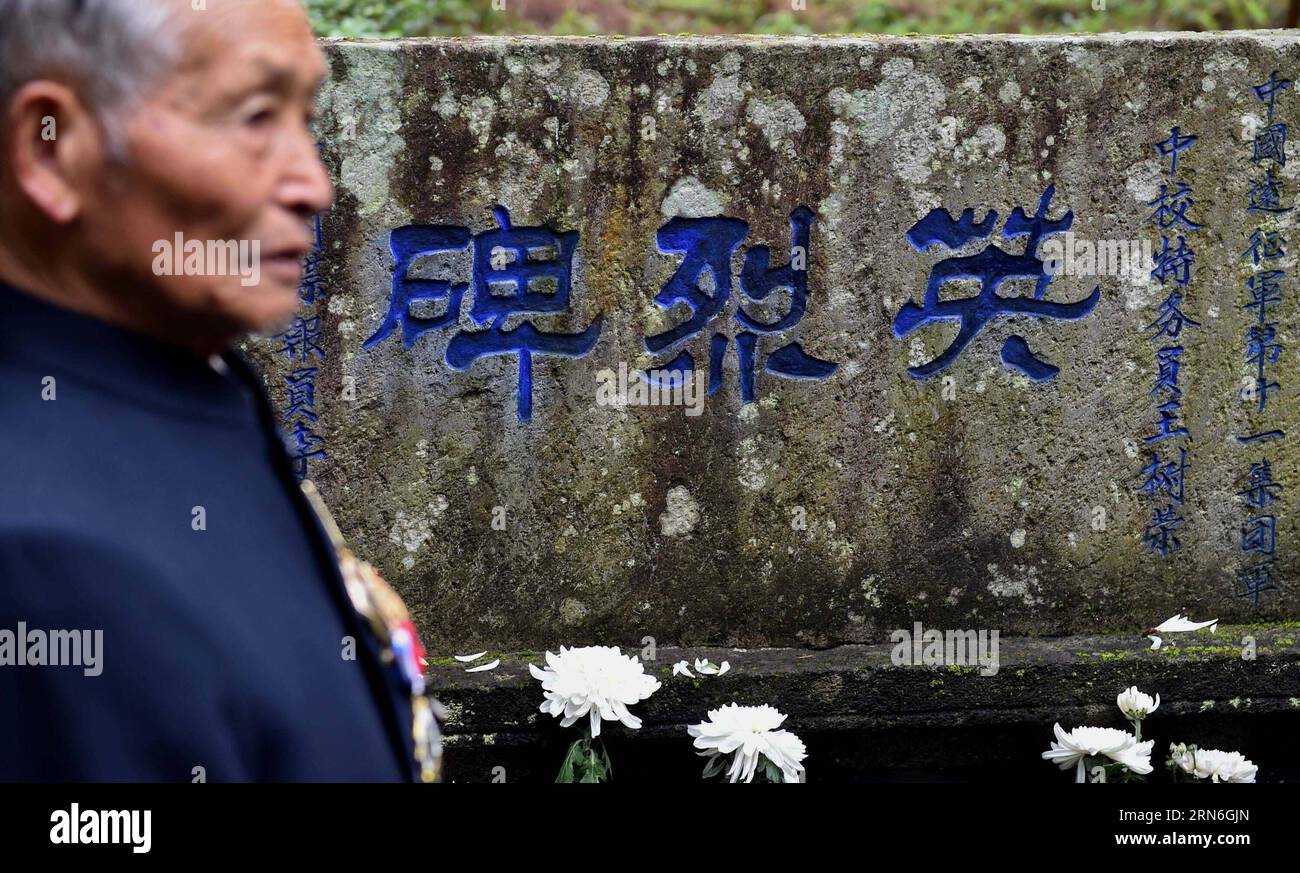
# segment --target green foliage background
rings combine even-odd
[[[550,33],[554,34],[759,33],[912,33],[1010,32],[1019,33],[1237,29],[1294,26],[1300,0],[980,0],[805,0],[803,10],[795,11],[791,0],[496,0],[472,0],[306,0],[318,33],[324,36],[362,36],[385,37],[441,35]]]

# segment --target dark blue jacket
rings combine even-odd
[[[395,668],[382,666],[376,642],[348,601],[328,540],[298,488],[273,415],[256,377],[232,351],[217,368],[180,349],[57,307],[0,284],[0,635],[65,630],[103,631],[99,667],[19,665],[0,650],[0,781],[287,781],[410,781],[414,776],[410,704]],[[357,640],[355,660],[344,658],[344,638]],[[201,506],[206,529],[194,530]]]

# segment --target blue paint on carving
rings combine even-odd
[[[721,388],[724,357],[729,341],[725,334],[714,334],[710,341],[710,363],[709,372],[708,395],[712,396]]]
[[[694,372],[695,364],[693,356],[687,351],[683,351],[669,363],[650,370],[646,376],[648,383],[660,387],[674,388],[684,386],[687,372]]]
[[[1160,419],[1157,423],[1159,429],[1157,434],[1145,438],[1144,442],[1149,445],[1168,439],[1176,437],[1190,437],[1190,431],[1180,423],[1179,414],[1181,403],[1177,400],[1171,400],[1157,407],[1160,414]]]
[[[1186,244],[1186,239],[1181,234],[1177,237],[1178,245],[1172,248],[1168,237],[1162,235],[1162,250],[1154,255],[1155,267],[1150,274],[1153,278],[1158,279],[1162,285],[1166,284],[1167,279],[1172,276],[1177,284],[1184,288],[1191,282],[1191,270],[1196,260],[1195,251]]]
[[[379,329],[363,343],[363,349],[368,349],[382,341],[397,327],[401,325],[405,348],[411,348],[420,335],[428,331],[444,328],[457,323],[464,293],[468,290],[468,284],[453,284],[444,280],[411,278],[408,274],[413,262],[425,256],[462,252],[469,244],[472,237],[468,228],[447,226],[409,225],[395,229],[390,233],[390,248],[395,260],[389,311]],[[411,303],[424,300],[443,302],[447,305],[443,313],[434,317],[416,317],[409,313]]]
[[[1154,149],[1163,157],[1169,158],[1170,162],[1169,176],[1173,176],[1176,171],[1178,156],[1181,152],[1188,150],[1196,143],[1198,137],[1194,135],[1182,135],[1180,127],[1175,126],[1171,130],[1169,138],[1157,144]]]
[[[1158,553],[1165,558],[1172,552],[1179,550],[1182,544],[1175,532],[1185,523],[1175,506],[1168,506],[1163,509],[1154,506],[1151,519],[1144,530],[1144,542],[1149,553]]]
[[[1241,570],[1237,573],[1237,581],[1243,590],[1237,595],[1243,597],[1251,597],[1257,606],[1260,595],[1269,591],[1278,591],[1276,565],[1274,561],[1265,561]]]
[[[508,210],[498,205],[492,212],[499,227],[473,235],[465,227],[416,225],[399,228],[390,234],[390,246],[396,261],[388,315],[378,330],[362,346],[368,349],[384,339],[401,324],[405,345],[409,349],[423,332],[456,325],[464,293],[473,287],[470,316],[475,325],[489,325],[482,331],[458,331],[448,343],[444,358],[450,368],[463,372],[480,358],[508,354],[518,354],[517,415],[522,422],[532,420],[533,355],[584,356],[595,347],[604,319],[598,315],[585,331],[570,334],[540,331],[528,320],[507,331],[502,328],[508,316],[565,313],[569,308],[573,256],[580,236],[574,231],[558,233],[546,227],[512,225]],[[416,259],[430,255],[461,252],[471,246],[472,275],[470,284],[412,278],[407,274]],[[421,300],[445,301],[448,309],[433,318],[410,315],[411,302]],[[554,283],[554,291],[532,291],[537,282]],[[555,257],[538,257],[539,251]]]
[[[1180,346],[1166,346],[1157,351],[1157,360],[1158,372],[1157,379],[1150,392],[1154,395],[1164,391],[1168,393],[1175,398],[1181,398],[1181,389],[1178,383],[1181,365],[1179,360],[1184,352],[1184,348]]]
[[[1190,464],[1186,461],[1186,448],[1179,448],[1179,461],[1163,460],[1158,451],[1151,453],[1151,462],[1141,471],[1145,481],[1139,490],[1153,500],[1163,497],[1173,503],[1181,505],[1185,502],[1185,474]]]
[[[577,334],[546,333],[539,331],[527,321],[508,331],[503,331],[497,326],[478,332],[459,331],[449,342],[445,356],[446,363],[453,369],[464,372],[479,358],[504,354],[519,354],[519,364],[517,399],[517,409],[520,420],[527,421],[532,417],[532,355],[537,354],[583,357],[595,346],[603,325],[603,316],[598,316],[586,330]]]
[[[657,230],[659,252],[667,254],[683,254],[682,263],[654,299],[656,304],[667,311],[679,303],[685,303],[692,312],[688,319],[662,333],[646,337],[644,341],[647,351],[658,353],[702,331],[707,324],[721,313],[730,295],[732,284],[730,265],[731,255],[739,246],[748,232],[748,225],[739,219],[725,218],[674,218]],[[712,294],[699,286],[700,279],[707,270],[713,285]]]
[[[326,357],[322,344],[320,317],[305,317],[300,315],[295,318],[288,329],[278,337],[282,342],[281,352],[293,360],[306,362],[314,355],[319,358]]]
[[[1274,117],[1276,96],[1292,86],[1291,80],[1283,79],[1278,79],[1278,71],[1274,70],[1270,75],[1269,80],[1259,85],[1252,87],[1256,97],[1267,105],[1267,121],[1271,123]]]
[[[936,242],[949,249],[956,249],[973,240],[986,238],[994,231],[999,213],[991,209],[982,222],[975,223],[973,207],[965,209],[959,219],[954,219],[946,209],[936,208],[916,223],[906,232],[906,237],[916,250],[923,251]]]
[[[901,339],[929,323],[946,319],[961,322],[955,340],[934,360],[907,370],[914,378],[930,378],[950,366],[987,323],[1001,315],[1022,315],[1059,320],[1079,320],[1091,313],[1100,298],[1100,285],[1086,299],[1066,305],[1042,299],[1052,279],[1037,251],[1042,238],[1066,232],[1073,223],[1073,211],[1068,211],[1058,220],[1049,220],[1046,214],[1055,190],[1051,185],[1043,193],[1036,212],[1031,218],[1018,206],[1008,218],[1001,235],[1005,239],[1027,237],[1023,254],[1012,255],[993,242],[971,256],[944,258],[931,269],[921,307],[910,299],[898,311],[893,324],[894,337]],[[992,211],[978,224],[973,221],[973,210],[967,209],[957,221],[944,209],[934,209],[908,231],[908,240],[920,251],[937,242],[952,250],[972,241],[989,238],[998,214]],[[1014,337],[1003,346],[1002,360],[1008,365],[1042,382],[1053,377],[1060,369],[1035,357],[1022,337]],[[940,301],[940,290],[946,282],[965,279],[980,280],[980,293],[974,297]],[[1034,279],[1034,297],[1004,297],[996,293],[1002,284],[1010,279]]]
[[[1268,165],[1263,179],[1250,179],[1250,184],[1248,212],[1258,212],[1272,214],[1279,214],[1292,211],[1295,207],[1281,207],[1281,195],[1282,181],[1276,175],[1276,168]]]
[[[1258,463],[1253,463],[1248,477],[1248,484],[1246,489],[1237,493],[1253,508],[1265,508],[1273,505],[1277,499],[1277,492],[1283,490],[1283,485],[1273,478],[1271,465],[1266,458]]]
[[[776,350],[768,356],[764,368],[769,372],[789,378],[813,380],[825,380],[838,369],[838,364],[817,358],[805,352],[797,341]]]
[[[1008,366],[1023,373],[1034,381],[1041,382],[1054,378],[1059,372],[1060,368],[1042,361],[1035,357],[1029,349],[1026,340],[1018,335],[1011,335],[1005,342],[1001,351],[1001,360]]]
[[[1282,167],[1286,166],[1286,153],[1285,148],[1288,131],[1288,126],[1284,123],[1278,123],[1267,126],[1256,134],[1254,140],[1252,161],[1257,163],[1262,160],[1272,160]]]
[[[1285,437],[1285,432],[1281,430],[1270,430],[1272,431],[1263,432],[1246,436],[1239,436],[1235,438],[1240,445],[1245,445],[1276,439],[1280,439]]]
[[[790,288],[790,308],[785,316],[770,324],[759,321],[742,308],[737,309],[736,319],[748,329],[766,334],[783,332],[798,324],[804,315],[807,307],[807,268],[795,269],[793,262],[795,250],[803,251],[805,259],[809,251],[810,227],[813,220],[813,212],[801,206],[790,215],[792,231],[792,261],[779,268],[769,268],[770,250],[767,246],[752,246],[746,253],[740,279],[740,286],[745,297],[756,302],[765,300],[775,288]]]
[[[1178,339],[1184,327],[1201,327],[1200,323],[1187,316],[1182,310],[1183,295],[1177,291],[1172,291],[1162,303],[1158,311],[1156,320],[1146,327],[1154,332],[1147,339],[1155,339],[1161,336],[1167,336],[1171,339]]]
[[[645,349],[658,354],[704,333],[705,328],[721,316],[732,292],[731,260],[749,233],[748,223],[732,217],[673,218],[658,230],[657,239],[660,253],[683,255],[677,270],[654,298],[658,306],[667,311],[682,303],[689,309],[688,317],[668,330],[644,338]],[[742,328],[736,335],[742,403],[753,402],[757,396],[759,338],[788,332],[801,322],[808,308],[807,268],[813,212],[801,206],[791,213],[791,256],[787,264],[772,266],[769,246],[753,246],[746,250],[738,280],[743,300],[762,304],[783,288],[789,295],[789,308],[774,321],[765,321],[743,304],[738,304],[733,318]],[[763,371],[786,378],[821,381],[834,373],[839,365],[807,355],[797,342],[790,342],[770,353],[764,362]],[[708,396],[715,395],[722,385],[725,355],[731,340],[725,333],[714,331],[709,339]]]

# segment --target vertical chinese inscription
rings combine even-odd
[[[1159,156],[1168,162],[1168,173],[1155,199],[1147,204],[1153,209],[1146,222],[1155,224],[1161,240],[1151,274],[1167,292],[1146,330],[1148,339],[1155,345],[1156,378],[1151,391],[1157,415],[1154,432],[1143,439],[1150,457],[1141,474],[1140,493],[1154,505],[1143,536],[1146,552],[1166,557],[1182,548],[1179,531],[1186,522],[1181,512],[1186,499],[1186,473],[1189,467],[1187,444],[1192,435],[1181,419],[1182,392],[1179,379],[1185,351],[1182,332],[1201,325],[1185,313],[1187,291],[1192,279],[1196,256],[1187,236],[1201,229],[1190,213],[1195,205],[1192,188],[1177,178],[1179,157],[1198,141],[1175,125],[1167,138],[1154,146]]]
[[[326,356],[321,343],[321,320],[315,308],[325,297],[320,275],[320,259],[322,251],[322,218],[318,214],[314,220],[314,245],[304,261],[303,277],[299,287],[299,295],[304,307],[285,332],[278,337],[281,344],[279,351],[289,359],[291,369],[285,376],[287,392],[286,402],[282,412],[282,420],[287,432],[288,447],[297,477],[301,480],[308,478],[310,460],[327,458],[325,448],[326,440],[316,432],[318,417],[315,407],[316,378],[319,371],[315,364]]]
[[[1244,283],[1246,320],[1244,360],[1249,370],[1239,394],[1249,407],[1247,433],[1236,438],[1240,447],[1266,444],[1286,437],[1282,430],[1269,427],[1269,401],[1281,393],[1283,387],[1269,372],[1285,352],[1278,334],[1280,310],[1283,302],[1285,273],[1280,267],[1287,243],[1278,224],[1278,218],[1295,207],[1284,205],[1283,184],[1277,173],[1286,163],[1287,124],[1277,119],[1277,101],[1293,84],[1273,71],[1268,80],[1253,87],[1253,96],[1265,105],[1265,125],[1254,131],[1251,149],[1252,174],[1245,212],[1257,220],[1241,258],[1249,273]],[[1236,575],[1238,596],[1251,598],[1257,605],[1262,593],[1279,590],[1276,561],[1277,501],[1284,484],[1275,480],[1268,455],[1262,448],[1259,461],[1251,460],[1244,489],[1237,494],[1245,505],[1247,517],[1240,530],[1240,550],[1244,561]]]

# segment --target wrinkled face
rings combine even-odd
[[[209,0],[204,10],[194,10],[189,0],[175,1],[183,35],[180,68],[126,117],[127,166],[104,165],[103,176],[82,211],[80,229],[103,282],[130,297],[180,333],[220,335],[275,330],[291,318],[297,307],[302,260],[313,244],[311,217],[329,206],[333,192],[308,127],[315,93],[325,74],[324,62],[305,15],[294,0]]]

